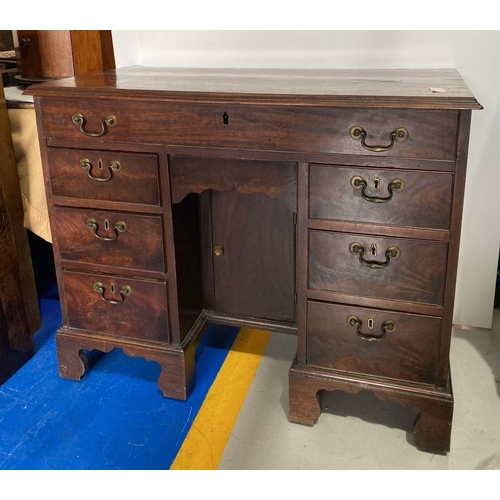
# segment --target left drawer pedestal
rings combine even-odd
[[[60,376],[72,380],[81,380],[88,367],[88,361],[85,351],[97,350],[108,353],[115,348],[121,348],[126,355],[134,357],[141,357],[149,361],[156,361],[161,367],[161,371],[158,381],[158,386],[165,397],[181,400],[186,400],[194,386],[196,366],[194,356],[196,345],[195,339],[202,331],[202,327],[183,345],[176,346],[136,340],[99,333],[78,330],[61,327],[56,335],[57,352]]]

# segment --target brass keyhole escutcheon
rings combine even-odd
[[[217,257],[221,257],[224,253],[224,248],[221,246],[219,245],[214,248],[214,255]]]
[[[369,329],[373,329],[374,327],[374,322],[373,318],[369,318],[367,324],[367,325]]]

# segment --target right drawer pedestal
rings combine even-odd
[[[414,430],[422,450],[437,452],[449,452],[453,409],[453,400],[446,345],[451,332],[450,283],[448,274],[452,252],[450,248],[456,174],[443,164],[443,170],[427,171],[406,168],[404,159],[398,168],[385,168],[382,161],[375,161],[373,166],[354,167],[346,165],[303,165],[298,183],[307,186],[301,206],[307,207],[307,217],[299,218],[298,235],[307,241],[304,284],[303,330],[299,329],[299,348],[297,357],[290,371],[290,421],[313,426],[322,412],[318,392],[340,390],[354,394],[364,390],[372,391],[379,399],[396,401],[404,406],[416,406],[420,411]]]

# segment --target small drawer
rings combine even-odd
[[[63,286],[68,315],[68,326],[72,328],[154,341],[169,342],[169,330],[167,308],[167,282],[148,281],[133,278],[68,271],[63,271]]]
[[[308,284],[309,289],[322,290],[379,298],[438,305],[443,305],[444,286],[448,247],[446,243],[398,238],[386,238],[355,234],[321,231],[309,231],[309,261]]]
[[[140,215],[123,212],[82,208],[55,207],[53,223],[57,240],[59,244],[59,252],[62,260],[72,261],[156,272],[165,272],[166,268],[163,246],[163,240],[162,217],[155,215]]]
[[[419,172],[404,170],[361,168],[356,168],[341,166],[323,166],[313,165],[310,169],[310,194],[309,217],[313,219],[329,219],[435,229],[449,229],[453,180],[453,174],[437,172]]]
[[[424,383],[435,384],[439,354],[441,323],[441,318],[400,313],[309,301],[307,311],[307,361],[309,365],[325,368]]]
[[[101,200],[123,202],[138,204],[160,205],[157,157],[153,154],[78,149],[48,148],[51,192],[54,197],[66,197],[90,200]]]
[[[42,98],[42,133],[45,138],[81,140],[89,144],[98,144],[101,140],[133,143],[233,148],[253,150],[322,153],[425,159],[454,161],[458,116],[457,111],[348,109],[328,107],[319,107],[206,104],[134,100],[118,101],[107,99],[63,99]],[[74,113],[79,113],[84,121],[73,122]],[[357,126],[364,132],[357,135],[351,131]],[[110,127],[105,120],[111,116]],[[99,137],[89,136],[96,133]]]

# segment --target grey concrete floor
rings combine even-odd
[[[495,310],[492,330],[453,328],[451,352],[452,377],[455,402],[451,450],[446,456],[418,451],[412,429],[418,409],[400,407],[398,403],[378,401],[369,391],[352,396],[338,391],[326,395],[323,402],[324,411],[315,426],[311,427],[288,423],[288,371],[295,353],[295,337],[273,333],[248,393],[218,467],[223,470],[428,470],[456,469],[467,470],[500,468],[500,310]]]

